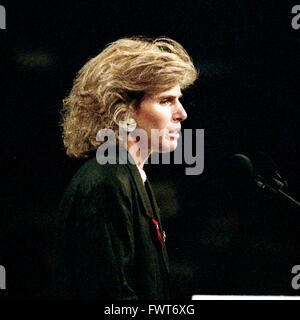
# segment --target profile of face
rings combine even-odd
[[[148,152],[159,152],[161,153],[173,151],[177,146],[178,140],[180,136],[181,122],[187,118],[187,114],[179,99],[182,97],[180,86],[177,85],[165,91],[149,93],[145,94],[140,103],[136,111],[134,118],[137,123],[137,129],[143,129],[148,138]]]

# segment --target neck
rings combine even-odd
[[[148,145],[143,144],[139,141],[135,141],[127,140],[127,145],[125,146],[127,150],[128,151],[135,162],[139,169],[143,170],[144,165],[151,153],[152,152],[148,149]]]

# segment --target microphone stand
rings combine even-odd
[[[266,180],[266,179],[259,175],[256,175],[254,179],[255,182],[258,187],[264,190],[268,190],[272,192],[273,193],[279,194],[284,197],[283,198],[287,199],[295,205],[300,209],[300,203],[285,192],[281,190],[284,186],[287,186],[287,182],[285,181],[283,182],[278,179],[274,178],[272,178],[271,182]]]
[[[300,203],[286,193],[280,189],[277,191],[286,198],[288,199],[300,208]]]

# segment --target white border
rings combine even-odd
[[[300,296],[282,296],[262,295],[257,296],[255,295],[193,295],[191,299],[194,300],[300,300]]]

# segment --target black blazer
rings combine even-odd
[[[155,299],[169,299],[168,260],[165,243],[160,240],[158,236],[163,235],[159,210],[152,191],[149,181],[143,184],[139,171],[135,164],[120,164],[120,160],[132,159],[125,149],[121,149],[121,154],[117,151],[116,156],[110,157],[110,163],[100,165],[95,157],[87,161],[79,170],[72,179],[65,192],[59,207],[57,220],[59,227],[59,233],[57,251],[57,271],[55,279],[57,283],[58,295],[63,298],[98,299],[140,299],[144,300]],[[155,225],[155,220],[159,225],[159,231]]]

